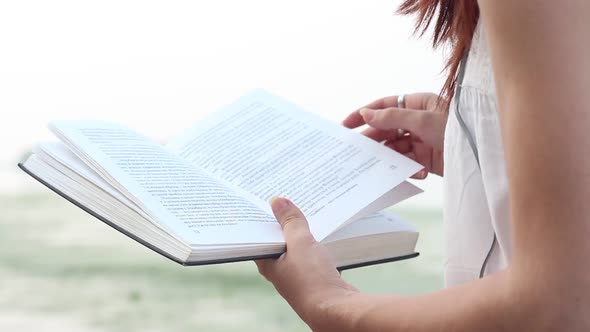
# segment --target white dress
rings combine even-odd
[[[495,230],[498,240],[486,267],[486,275],[493,273],[506,267],[511,258],[511,236],[508,186],[505,166],[504,153],[496,104],[496,94],[486,35],[480,20],[475,32],[468,59],[460,100],[461,115],[473,137],[477,147],[481,166],[480,170],[468,141],[455,115],[455,99],[451,103],[444,144],[444,224],[446,240],[445,281],[447,286],[457,285],[477,278],[483,262],[491,246]]]

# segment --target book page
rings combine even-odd
[[[169,143],[168,148],[194,165],[207,171],[215,177],[241,190],[262,208],[269,211],[268,202],[272,196],[286,196],[301,208],[309,220],[311,229],[317,239],[321,240],[369,205],[422,168],[419,164],[355,132],[311,114],[284,100],[261,90],[256,90],[211,116]]]
[[[51,123],[51,129],[75,153],[105,179],[161,224],[189,244],[222,244],[282,242],[283,238],[279,226],[273,216],[255,205],[206,173],[192,166],[168,151],[158,144],[122,126],[108,122],[94,121],[60,121]]]
[[[357,220],[369,215],[373,214],[377,211],[381,211],[406,199],[422,192],[422,190],[414,185],[406,181],[402,182],[402,183],[386,193],[362,209],[344,224],[337,229],[338,230],[351,224],[355,224]]]
[[[376,213],[370,214],[338,230],[323,240],[323,243],[325,243],[363,236],[395,232],[409,232],[416,233],[417,229],[411,224],[407,222],[392,212],[387,210],[383,210]]]
[[[73,172],[79,175],[83,178],[96,185],[107,194],[112,196],[118,201],[126,205],[147,219],[150,217],[140,208],[119,191],[109,184],[78,157],[64,144],[60,142],[42,142],[33,148],[33,153],[46,163],[50,165],[55,169],[63,173],[62,168],[66,167]],[[55,165],[56,161],[60,165]]]

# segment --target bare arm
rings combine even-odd
[[[488,33],[496,81],[503,140],[505,148],[510,192],[514,251],[511,264],[507,270],[462,286],[420,296],[385,296],[365,295],[344,287],[332,287],[333,280],[326,281],[306,267],[306,259],[297,260],[297,245],[288,246],[287,254],[277,261],[258,262],[262,271],[302,317],[315,329],[349,331],[518,331],[590,330],[590,269],[587,264],[590,253],[590,139],[587,135],[590,130],[590,43],[590,2],[582,0],[551,1],[547,0],[480,0],[482,19]],[[294,229],[305,221],[294,206],[276,217],[289,221],[289,228]],[[313,300],[297,294],[304,294],[308,291],[319,294]],[[295,270],[307,271],[292,282]]]

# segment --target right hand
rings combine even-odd
[[[442,100],[438,103],[440,97],[432,93],[416,93],[405,95],[405,108],[397,108],[397,96],[390,96],[379,99],[351,113],[343,122],[344,126],[352,129],[366,124],[370,127],[363,131],[364,135],[379,142],[383,142],[388,147],[407,156],[424,166],[424,170],[415,174],[412,178],[423,179],[430,173],[443,176],[443,145],[445,128],[449,112],[442,108],[447,104]],[[398,136],[398,129],[403,129],[406,133],[402,136]]]

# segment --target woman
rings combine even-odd
[[[450,42],[453,48],[448,67],[450,72],[441,97],[428,94],[412,94],[404,98],[390,97],[373,102],[345,119],[344,125],[351,128],[367,123],[370,127],[365,134],[421,162],[427,171],[445,176],[445,222],[447,241],[446,279],[449,287],[436,293],[415,296],[375,295],[362,294],[341,279],[325,249],[312,238],[303,214],[288,199],[280,198],[272,201],[272,208],[283,229],[287,243],[287,252],[278,259],[257,261],[260,271],[313,330],[329,331],[590,331],[590,275],[588,265],[590,250],[590,141],[586,134],[590,128],[590,18],[590,2],[581,0],[550,1],[546,0],[407,0],[401,7],[401,13],[416,13],[424,29],[437,13],[434,44]],[[447,103],[458,79],[462,81],[452,102]],[[458,68],[461,58],[467,64],[463,69]],[[397,135],[400,128],[410,135]]]

